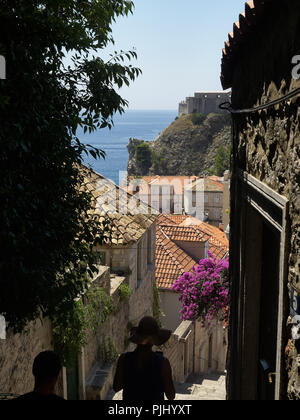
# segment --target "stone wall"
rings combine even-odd
[[[195,359],[194,372],[198,374],[204,374],[212,372],[217,372],[224,373],[226,366],[227,347],[228,343],[227,334],[227,329],[224,328],[222,322],[215,320],[213,320],[210,326],[204,328],[199,320],[196,324],[195,331]]]
[[[104,352],[112,352],[116,355],[133,349],[128,340],[131,326],[137,325],[142,317],[146,315],[152,315],[153,311],[153,288],[155,273],[155,223],[142,237],[139,242],[127,247],[115,247],[105,250],[109,256],[109,261],[114,272],[123,271],[126,273],[126,277],[110,277],[110,281],[111,285],[119,280],[116,286],[110,288],[113,301],[116,309],[105,322],[104,324],[100,325],[96,336],[91,336],[88,345],[85,347],[82,358],[85,382],[91,383],[95,382],[95,378],[98,370],[103,376],[99,386],[87,386],[85,399],[105,399],[107,393],[112,386],[116,363],[112,361],[107,364],[103,357]],[[121,301],[118,290],[122,283],[128,284],[131,290],[131,294],[128,300]],[[138,279],[138,255],[140,260],[140,279]],[[150,252],[149,245],[151,243]]]
[[[0,393],[4,393],[23,394],[32,391],[34,387],[34,378],[32,374],[32,365],[35,357],[42,351],[49,350],[53,350],[51,325],[49,320],[46,319],[42,321],[38,320],[28,326],[27,333],[13,335],[12,330],[8,330],[6,340],[0,340]]]
[[[158,348],[154,348],[153,350],[163,351],[165,357],[169,360],[172,370],[173,380],[177,382],[184,382],[189,375],[189,374],[193,373],[194,340],[194,326],[192,322],[188,321],[183,321],[174,332],[171,337],[169,341],[164,345]]]
[[[185,101],[184,101],[179,104],[179,116],[186,114],[190,114],[194,112],[201,113],[204,115],[207,115],[211,113],[216,113],[220,114],[225,112],[218,107],[221,103],[230,101],[230,93],[218,92],[196,92],[194,97],[187,97]]]
[[[105,399],[107,393],[112,386],[117,357],[126,350],[128,343],[129,304],[129,300],[120,300],[119,287],[126,282],[126,278],[120,279],[119,285],[112,290],[111,296],[115,310],[104,323],[99,323],[99,328],[96,335],[91,333],[88,342],[83,351],[80,361],[82,365],[83,377],[84,395],[83,399]],[[102,372],[101,382],[98,381],[96,385],[91,386],[88,384],[95,382],[95,377],[98,371]]]
[[[155,230],[155,225],[154,223],[148,231],[150,238],[147,237],[147,232],[143,235],[138,244],[135,244],[134,248],[135,254],[132,259],[131,263],[132,273],[131,282],[132,294],[129,305],[130,307],[129,318],[132,323],[137,324],[142,317],[148,315],[152,315],[153,311],[153,289],[155,278],[155,241],[156,237]],[[140,246],[140,273],[141,271],[140,279],[137,278],[137,247]],[[148,256],[148,247],[151,241],[151,249]]]
[[[291,321],[288,297],[289,292],[292,288],[300,293],[300,167],[300,101],[299,96],[262,112],[234,116],[233,130],[234,134],[233,167],[235,175],[238,168],[250,174],[267,185],[273,190],[289,200],[288,215],[288,220],[290,224],[290,234],[287,240],[288,262],[287,284],[285,284],[285,297],[282,305],[285,316],[285,325]],[[279,98],[295,89],[300,87],[300,81],[292,78],[292,57],[300,54],[300,15],[299,2],[295,0],[285,2],[274,0],[267,10],[263,24],[259,26],[247,41],[247,48],[243,48],[239,54],[239,58],[235,65],[232,92],[232,99],[233,107],[237,109],[243,109],[266,103]],[[283,394],[281,398],[300,399],[300,373],[299,369],[300,347],[299,340],[294,340],[291,334],[290,328],[284,328],[284,337],[286,349],[286,379],[283,385]],[[231,227],[237,215],[235,211],[231,216]],[[238,197],[233,197],[232,205],[238,207],[237,203]],[[234,189],[235,179],[232,183]]]
[[[230,220],[230,215],[229,217],[230,211],[230,182],[228,181],[224,181],[226,182],[223,182],[224,187],[223,196],[223,204],[222,217],[222,221],[224,228],[225,232],[226,230],[226,229],[229,224]]]
[[[83,363],[84,378],[89,373],[95,363],[99,360],[100,356],[99,347],[100,349],[100,336],[103,330],[101,323],[101,316],[99,313],[99,329],[96,335],[91,333],[88,339],[88,343],[83,350],[84,354],[80,359],[81,363]],[[110,285],[110,272],[109,267],[105,267],[104,271],[103,271],[101,276],[94,284],[95,286],[103,288],[106,292],[109,297],[110,295],[110,287],[107,285]]]
[[[179,297],[178,293],[174,292],[169,289],[159,289],[159,295],[161,314],[160,320],[164,328],[170,329],[174,332],[178,327],[181,322],[180,317],[181,316],[180,312],[182,305],[180,301],[179,302]]]
[[[172,335],[170,339],[163,347],[155,349],[164,351],[164,356],[168,358],[172,368],[173,380],[177,382],[183,382],[187,379],[189,375],[194,373],[199,375],[213,372],[224,373],[226,365],[227,345],[227,330],[224,330],[222,322],[213,321],[210,327],[203,328],[201,322],[182,321]]]

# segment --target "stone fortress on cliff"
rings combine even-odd
[[[231,102],[231,92],[225,92],[195,92],[194,97],[187,97],[186,100],[179,103],[179,116],[184,114],[201,113],[206,116],[211,113],[226,113],[227,111],[219,109],[219,105],[224,102]]]

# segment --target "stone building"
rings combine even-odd
[[[155,279],[155,230],[158,211],[152,208],[138,198],[130,194],[109,180],[97,173],[90,170],[88,179],[85,186],[94,196],[94,204],[93,217],[98,217],[101,222],[109,221],[110,231],[102,246],[98,246],[96,250],[101,257],[102,263],[109,267],[112,273],[122,276],[126,275],[130,289],[133,293],[130,302],[130,321],[137,323],[141,317],[148,315],[152,312],[153,294],[153,287]]]
[[[299,78],[295,69],[295,57],[300,55],[300,9],[298,0],[255,0],[246,2],[245,10],[234,25],[223,51],[221,80],[224,89],[232,88],[232,115],[233,131],[232,144],[230,242],[231,300],[231,314],[229,340],[227,388],[228,398],[234,400],[248,399],[257,400],[300,399],[300,336],[299,332],[300,298],[300,115]]]
[[[136,324],[145,315],[153,315],[153,289],[155,278],[155,211],[94,171],[83,168],[85,175],[85,182],[82,188],[91,192],[93,199],[93,209],[90,215],[107,222],[109,227],[105,237],[103,246],[98,246],[95,250],[99,257],[99,272],[95,278],[91,287],[100,287],[110,300],[114,309],[107,319],[103,321],[100,306],[99,319],[99,327],[96,333],[90,332],[87,342],[73,365],[63,369],[57,385],[57,393],[67,399],[74,400],[104,399],[112,385],[115,366],[116,355],[126,350],[128,344],[129,327]],[[53,349],[53,332],[50,320],[44,319],[29,324],[27,333],[15,335],[9,329],[6,333],[5,339],[0,339],[0,394],[22,394],[32,390],[34,383],[32,372],[32,364],[35,357],[41,351]],[[130,287],[131,294],[128,299],[122,299],[120,289],[125,284]]]
[[[221,322],[216,321],[208,328],[203,328],[201,322],[194,323],[181,320],[180,315],[181,305],[178,294],[171,290],[172,285],[183,274],[192,270],[193,266],[197,265],[200,259],[206,258],[208,249],[217,257],[221,259],[228,255],[228,241],[224,233],[214,227],[202,222],[195,218],[187,216],[171,215],[164,214],[157,217],[156,236],[156,284],[159,291],[161,312],[162,311],[161,321],[164,327],[172,330],[174,339],[167,348],[167,354],[172,362],[175,377],[179,381],[183,381],[190,373],[207,373],[211,371],[217,371],[224,372],[227,346],[224,340],[226,333]]]
[[[223,217],[223,197],[224,185],[220,177],[207,177],[196,180],[185,188],[184,207],[186,214],[189,214],[217,227],[222,223]],[[218,178],[218,180],[214,179]]]
[[[148,205],[162,213],[166,213],[183,214],[184,210],[184,195],[186,187],[198,179],[196,176],[167,176],[153,175],[155,176],[131,177],[129,179],[129,184],[126,190],[131,194],[133,194]]]
[[[211,113],[215,113],[219,114],[225,112],[218,107],[222,103],[230,101],[231,94],[222,92],[196,92],[193,97],[187,97],[185,101],[180,102],[179,107],[179,116],[186,114],[190,114],[195,112],[197,113],[201,113],[206,116]]]
[[[227,170],[224,174],[223,181],[223,202],[222,219],[223,229],[226,231],[227,228],[229,228],[230,218],[230,174]]]

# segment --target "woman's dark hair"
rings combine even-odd
[[[37,382],[46,381],[52,379],[58,376],[61,369],[62,365],[61,361],[58,355],[52,351],[45,351],[38,354],[35,359],[33,365],[32,371],[35,378]]]

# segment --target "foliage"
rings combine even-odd
[[[131,294],[131,292],[130,288],[126,283],[122,283],[119,287],[118,289],[119,297],[121,302],[128,300]]]
[[[61,355],[66,365],[70,365],[77,357],[82,348],[87,344],[88,338],[91,333],[96,334],[101,323],[104,323],[109,316],[115,309],[111,297],[107,295],[104,289],[92,285],[85,294],[83,298],[77,299],[71,304],[65,301],[61,304],[54,317],[52,322],[54,343],[56,351]]]
[[[101,314],[100,318],[101,320],[101,324],[102,324],[108,319],[111,314],[115,312],[116,308],[114,304],[113,299],[112,297],[108,295],[104,289],[100,289],[99,292],[99,301],[101,310]]]
[[[194,112],[195,113],[190,114],[190,118],[191,120],[194,125],[202,125],[206,118],[202,113],[198,113]]]
[[[187,272],[176,281],[171,289],[180,293],[180,300],[183,306],[180,312],[183,320],[194,320],[201,319],[203,324],[208,323],[214,318],[222,319],[226,323],[228,319],[228,278],[229,260],[218,260],[209,250],[209,258],[200,260],[198,266],[193,268],[192,272]]]
[[[57,312],[53,318],[52,322],[54,346],[55,350],[61,357],[65,366],[71,366],[76,359],[82,347],[86,346],[87,332],[87,323],[84,305],[82,299],[73,302],[73,306],[69,303],[65,311]]]
[[[144,175],[148,174],[148,172],[152,164],[152,153],[151,148],[149,144],[149,142],[143,141],[136,146],[135,151],[135,157],[142,171],[142,175]]]
[[[223,175],[225,171],[230,169],[231,146],[229,146],[225,147],[221,145],[218,149],[217,152],[215,159],[214,164],[210,171],[211,175],[223,176]]]
[[[2,182],[0,186],[0,241],[2,250],[0,260],[0,311],[15,332],[21,331],[27,323],[40,316],[49,316],[54,318],[63,301],[66,318],[72,317],[74,299],[86,288],[89,279],[96,270],[92,248],[97,233],[102,241],[101,227],[87,215],[91,206],[91,196],[78,188],[83,183],[83,175],[80,169],[84,154],[90,154],[96,158],[104,157],[104,152],[81,143],[76,134],[79,127],[88,132],[113,125],[113,116],[116,112],[123,113],[127,103],[116,91],[124,85],[128,85],[140,74],[140,70],[130,65],[125,65],[125,60],[136,58],[136,51],[114,53],[107,62],[99,56],[99,51],[113,41],[111,26],[118,16],[125,16],[133,12],[133,2],[122,0],[92,0],[88,1],[70,0],[1,0],[0,25],[0,54],[5,55],[7,68],[7,80],[0,80],[0,110],[1,120],[0,143],[0,174]],[[72,57],[69,66],[66,55]],[[66,308],[70,308],[70,314],[66,315]]]
[[[112,337],[103,337],[102,339],[102,343],[100,349],[100,355],[101,359],[105,366],[113,363],[118,359],[119,355],[118,351],[114,343],[111,338]]]
[[[160,151],[158,152],[154,150],[152,150],[152,157],[153,169],[156,174],[159,174],[164,173],[167,167],[168,161],[167,162],[165,147],[161,147]]]

